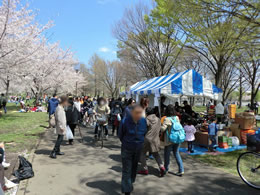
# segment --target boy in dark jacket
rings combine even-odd
[[[142,117],[143,113],[143,108],[139,105],[134,105],[131,111],[131,114],[123,119],[121,123],[118,135],[120,139],[122,144],[121,148],[122,164],[122,180],[121,184],[122,188],[122,193],[129,194],[133,191],[133,184],[135,180],[137,172],[138,163],[143,146],[145,134],[146,134],[147,128],[146,120]]]

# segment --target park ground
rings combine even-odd
[[[48,194],[57,195],[86,195],[90,194],[101,195],[105,194],[114,195],[121,194],[121,189],[120,185],[121,177],[121,168],[120,145],[119,140],[115,137],[109,137],[109,140],[105,142],[105,146],[102,150],[99,143],[93,141],[93,129],[88,129],[82,128],[84,139],[83,144],[78,136],[73,147],[64,143],[61,150],[65,152],[65,156],[60,156],[55,160],[49,158],[49,154],[52,149],[56,136],[54,136],[52,129],[48,130],[33,154],[32,160],[35,173],[35,177],[28,180],[25,184],[21,186],[18,195],[44,195]],[[242,182],[239,177],[225,172],[208,165],[195,160],[187,155],[183,155],[185,174],[183,177],[174,176],[173,172],[177,171],[176,163],[172,157],[170,172],[163,178],[158,178],[158,173],[157,166],[154,160],[148,160],[150,174],[147,176],[138,175],[134,188],[134,194],[138,195],[145,194],[153,195],[158,194],[226,194],[231,195],[236,194],[257,194],[257,191],[249,187]]]
[[[78,142],[74,147],[64,146],[64,151],[66,152],[66,156],[54,161],[48,158],[49,153],[53,146],[55,138],[50,130],[46,130],[48,117],[47,113],[20,113],[16,112],[19,108],[13,104],[9,104],[8,107],[9,112],[0,119],[0,140],[5,142],[9,159],[14,160],[16,154],[25,153],[29,153],[34,150],[40,139],[40,143],[32,156],[34,169],[36,174],[34,178],[29,180],[27,185],[23,188],[23,194],[81,194],[87,191],[91,194],[119,194],[120,190],[120,144],[116,138],[111,138],[104,149],[102,150],[93,143],[91,129],[84,129],[84,144]],[[236,162],[237,158],[242,151],[236,151],[215,156],[209,155],[191,157],[186,155],[183,156],[186,169],[185,177],[179,178],[171,174],[166,177],[167,183],[161,178],[157,178],[155,168],[151,169],[151,175],[146,177],[140,176],[135,187],[137,194],[146,191],[146,194],[161,193],[171,192],[172,190],[178,194],[184,191],[188,194],[198,193],[204,190],[206,194],[218,190],[217,192],[230,193],[246,194],[252,191],[241,182],[236,171]],[[206,108],[198,107],[194,109],[198,111],[202,111]],[[197,186],[195,182],[199,182],[203,180],[202,185]],[[157,186],[157,181],[160,181],[159,186],[155,190],[153,186]],[[153,167],[157,167],[154,162],[150,162]],[[167,184],[170,180],[172,185]],[[47,185],[40,185],[41,182]],[[247,108],[242,108],[239,112]],[[234,187],[229,189],[229,185]],[[213,186],[208,189],[207,186]],[[58,190],[64,189],[63,192]],[[175,189],[170,188],[175,186]]]

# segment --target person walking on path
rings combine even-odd
[[[166,113],[167,119],[166,117],[161,128],[162,132],[164,132],[164,146],[165,144],[164,153],[164,165],[167,173],[169,169],[170,160],[170,156],[171,150],[173,153],[179,168],[179,170],[176,174],[176,175],[181,176],[184,174],[184,169],[182,159],[179,152],[180,144],[178,144],[170,142],[166,131],[168,131],[168,134],[170,134],[172,129],[173,124],[171,120],[172,119],[178,122],[179,124],[179,118],[176,116],[174,106],[170,104],[171,105],[168,105],[166,109]]]
[[[55,117],[54,114],[59,103],[58,98],[57,100],[57,96],[55,93],[52,98],[48,101],[48,107],[47,111],[49,114],[49,127],[53,126],[51,124],[52,117],[53,118]]]
[[[136,104],[136,101],[132,98],[130,98],[127,103],[127,105],[125,109],[124,110],[123,114],[123,118],[127,117],[131,115],[131,111],[132,107]]]
[[[115,101],[112,108],[111,113],[112,129],[112,135],[114,136],[116,130],[116,135],[118,135],[118,131],[120,123],[122,113],[122,109],[121,105],[119,101]]]
[[[67,97],[66,96],[62,96],[61,95],[59,104],[57,107],[55,113],[56,131],[58,135],[58,137],[53,150],[50,155],[51,158],[56,158],[56,155],[64,155],[64,153],[60,151],[60,147],[63,140],[64,136],[66,133],[66,127],[67,123],[66,120],[66,116],[65,112],[64,107],[66,107],[68,103]]]
[[[194,153],[193,148],[193,141],[195,140],[195,136],[194,135],[196,132],[196,128],[195,128],[193,124],[192,126],[192,121],[190,118],[187,122],[187,123],[184,127],[184,128],[186,134],[185,141],[187,141],[188,147],[188,152],[193,153]]]
[[[156,161],[159,167],[160,171],[160,175],[161,177],[164,175],[165,171],[165,169],[159,154],[160,146],[160,141],[159,136],[161,125],[160,119],[155,115],[154,109],[150,108],[147,108],[147,113],[146,111],[147,119],[146,117],[147,127],[147,132],[145,136],[143,149],[141,155],[140,159],[141,163],[141,170],[137,173],[141,174],[148,175],[148,168],[146,162],[146,153],[149,152],[152,154]]]
[[[138,163],[143,146],[144,140],[145,135],[147,130],[147,126],[145,118],[142,117],[143,111],[142,107],[139,105],[134,105],[131,110],[131,114],[123,119],[120,125],[119,134],[119,138],[122,144],[121,146],[122,168],[122,181],[121,183],[122,193],[125,193],[125,195],[129,195],[133,190],[133,183],[135,182],[137,171]]]
[[[80,120],[80,115],[78,110],[73,100],[73,98],[69,98],[68,102],[68,106],[66,110],[66,118],[67,124],[70,128],[74,137],[75,134],[75,129],[78,124],[79,118]],[[73,139],[70,139],[69,142],[70,145],[73,145]]]

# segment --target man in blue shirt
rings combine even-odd
[[[143,113],[143,108],[139,105],[134,105],[129,116],[125,117],[121,122],[120,127],[118,134],[122,144],[121,148],[122,166],[122,180],[121,185],[122,189],[122,193],[125,193],[125,195],[129,195],[133,190],[133,184],[135,180],[137,172],[138,163],[142,149],[145,135],[147,130],[147,126],[145,118],[142,117]]]

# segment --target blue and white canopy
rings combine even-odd
[[[221,100],[222,96],[222,89],[217,87],[210,81],[205,78],[194,70],[189,70],[182,72],[171,75],[157,77],[147,80],[138,82],[130,87],[130,91],[123,93],[126,94],[137,94],[141,95],[160,94],[168,96],[175,96],[177,97],[182,95],[185,96],[197,96],[206,97],[217,100]]]

